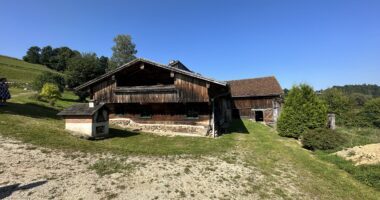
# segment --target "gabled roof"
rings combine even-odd
[[[185,75],[199,79],[213,83],[225,86],[228,84],[225,82],[219,81],[209,78],[204,77],[199,74],[189,71],[183,70],[178,68],[172,67],[154,62],[146,59],[140,58],[136,58],[128,63],[121,66],[107,73],[89,81],[73,89],[78,90],[80,90],[85,88],[95,83],[111,76],[118,72],[130,67],[139,62],[141,62],[149,64],[171,71],[179,73]]]
[[[266,77],[247,79],[235,80],[227,81],[230,87],[232,97],[244,97],[265,96],[271,96],[282,95],[283,91],[280,85],[274,76],[269,76],[271,77]]]
[[[95,107],[89,107],[89,104],[87,103],[80,103],[72,106],[63,110],[56,115],[63,116],[71,116],[75,115],[76,116],[92,116],[97,111],[105,105],[102,103],[99,104],[94,106]]]

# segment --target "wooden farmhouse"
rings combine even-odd
[[[251,93],[261,87],[269,87],[265,85],[255,86],[256,82],[249,82],[250,86],[246,85],[247,93],[243,92],[240,87],[235,87],[235,81],[230,82],[231,86],[226,82],[216,80],[202,76],[190,70],[179,61],[173,61],[166,65],[139,58],[132,61],[118,68],[79,86],[74,89],[88,92],[91,100],[97,104],[101,104],[108,113],[109,122],[129,129],[164,134],[203,136],[215,136],[227,127],[232,118],[232,108],[238,110],[242,117],[252,117],[252,112],[263,111],[263,121],[275,121],[274,117],[279,110],[281,89],[274,77],[268,79],[274,80],[276,84],[274,88],[261,90]],[[90,116],[84,117],[75,113],[76,108],[67,108],[72,112],[62,111],[61,115],[66,119],[66,123],[73,122],[79,123],[84,120],[89,120]],[[246,100],[250,103],[246,105],[239,100]],[[252,101],[264,102],[262,106]],[[71,128],[66,125],[67,130],[75,131]],[[275,89],[274,93],[268,93],[271,89]],[[96,124],[95,129],[91,129],[96,135]],[[253,86],[255,90],[248,89]],[[272,115],[268,113],[271,108]]]
[[[248,118],[253,120],[258,121],[264,122],[268,124],[276,123],[278,117],[281,109],[281,105],[283,101],[283,90],[278,82],[275,77],[271,76],[272,77],[266,77],[258,78],[227,81],[230,88],[232,100],[232,114],[234,118]]]
[[[231,118],[228,97],[229,94],[226,82],[218,81],[204,77],[199,74],[192,72],[179,61],[172,62],[168,65],[164,65],[143,59],[136,59],[128,63],[80,86],[74,89],[88,91],[92,100],[104,104],[109,112],[110,123],[114,123],[127,128],[136,129],[144,131],[162,133],[171,133],[175,134],[182,133],[204,136],[209,135],[213,135],[216,131],[229,122]]]

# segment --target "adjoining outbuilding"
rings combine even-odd
[[[281,106],[283,101],[283,97],[284,93],[280,85],[277,80],[274,76],[269,76],[271,77],[266,77],[247,79],[236,80],[228,81],[228,86],[229,84],[232,100],[232,114],[234,118],[248,118],[260,122],[264,122],[268,124],[272,124],[276,123],[281,110]]]
[[[104,103],[97,104],[96,102],[91,102],[85,103],[76,104],[58,113],[58,115],[63,117],[65,120],[65,129],[71,132],[75,135],[81,136],[87,138],[93,138],[106,136],[109,132],[109,128],[108,111]]]

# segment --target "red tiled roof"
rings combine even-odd
[[[272,77],[266,77],[247,79],[235,80],[227,81],[230,87],[232,97],[241,97],[262,96],[268,96],[279,95],[283,94],[283,91],[280,85],[274,76],[270,76]]]

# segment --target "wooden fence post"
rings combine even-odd
[[[329,113],[328,116],[328,128],[334,130],[335,130],[336,127],[335,122],[335,114],[333,113]]]

